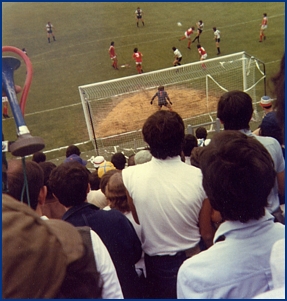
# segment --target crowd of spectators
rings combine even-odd
[[[2,158],[2,232],[2,298],[72,298],[91,299],[95,298],[114,299],[220,299],[285,298],[285,243],[285,217],[280,206],[285,197],[284,118],[284,103],[282,63],[280,72],[273,79],[277,101],[272,105],[273,111],[266,113],[258,132],[252,134],[249,124],[253,114],[252,99],[247,93],[240,91],[230,91],[223,94],[218,101],[217,116],[223,125],[224,130],[207,139],[206,127],[197,128],[194,135],[186,135],[184,122],[180,115],[174,111],[160,110],[148,117],[142,128],[142,136],[148,147],[127,158],[120,151],[109,158],[98,156],[90,158],[95,170],[90,172],[78,146],[72,145],[67,148],[65,161],[58,166],[48,161],[43,153],[35,153],[31,161]],[[270,99],[264,98],[265,104]]]

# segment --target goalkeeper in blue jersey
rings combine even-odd
[[[158,92],[153,96],[150,102],[150,104],[153,104],[153,99],[154,101],[155,97],[158,97],[158,108],[159,110],[163,107],[161,106],[165,106],[171,111],[172,111],[171,104],[172,106],[172,102],[171,102],[169,97],[166,91],[164,91],[164,86],[159,86],[158,88]]]

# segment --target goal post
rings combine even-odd
[[[113,153],[121,150],[124,154],[143,148],[145,144],[142,139],[141,128],[147,117],[157,110],[156,102],[151,106],[150,101],[158,86],[163,85],[168,93],[173,103],[173,109],[181,115],[186,125],[199,126],[208,122],[215,122],[217,102],[220,96],[226,91],[237,90],[245,91],[252,97],[254,109],[254,119],[258,120],[257,106],[261,96],[266,94],[266,82],[265,66],[263,62],[245,52],[240,52],[205,60],[205,69],[200,61],[183,65],[102,82],[95,83],[78,87],[86,123],[89,136],[98,154],[104,155]]]

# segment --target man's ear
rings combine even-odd
[[[40,190],[38,197],[38,204],[40,205],[44,205],[45,203],[46,198],[47,194],[47,186],[42,186],[42,188]]]

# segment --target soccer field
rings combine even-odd
[[[215,25],[221,32],[221,54],[225,55],[241,51],[245,51],[263,61],[266,65],[267,81],[278,70],[280,60],[284,52],[285,6],[284,2],[200,2],[151,2],[143,3],[121,2],[88,2],[84,3],[52,2],[3,2],[2,7],[2,45],[21,48],[25,47],[33,66],[33,79],[27,103],[25,120],[32,135],[42,137],[46,143],[45,151],[89,140],[78,90],[78,86],[137,74],[132,57],[133,50],[136,46],[143,54],[143,65],[144,73],[172,66],[173,57],[172,46],[177,47],[183,54],[183,64],[198,61],[198,53],[194,44],[187,50],[187,40],[177,41],[188,27],[193,26],[200,18],[204,23],[204,30],[200,38],[201,43],[208,53],[208,58],[216,57],[216,49],[212,29]],[[112,69],[108,51],[111,40],[115,42],[119,65],[130,64],[132,68],[121,68],[119,71]],[[14,119],[7,119],[2,122],[5,140],[16,140]],[[262,15],[266,11],[269,20],[266,41],[259,43],[259,31]],[[47,43],[45,24],[49,21],[55,26],[56,42]],[[135,10],[138,5],[144,10],[145,26],[136,27]],[[14,75],[15,83],[23,85],[25,78],[24,62]],[[63,152],[48,153],[49,159],[63,154]],[[182,22],[182,27],[177,26],[177,22]],[[270,92],[269,85],[266,92]]]

